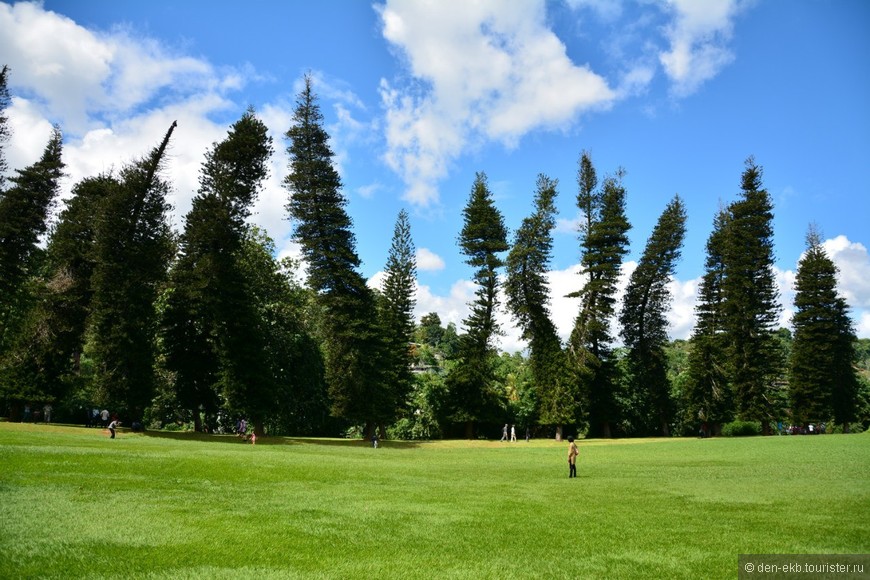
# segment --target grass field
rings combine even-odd
[[[567,444],[544,441],[510,443],[453,441],[422,443],[385,442],[377,451],[359,442],[338,440],[262,439],[254,447],[231,437],[122,433],[113,441],[98,429],[0,423],[0,577],[82,578],[632,578],[735,578],[739,553],[870,553],[870,435],[695,440],[671,439],[580,442],[579,478],[567,479]]]

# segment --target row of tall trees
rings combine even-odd
[[[457,432],[471,438],[484,426],[518,418],[556,431],[583,429],[591,436],[669,434],[680,411],[714,434],[735,417],[769,424],[783,415],[783,390],[794,421],[854,420],[859,389],[851,359],[854,336],[845,302],[836,294],[836,269],[824,253],[818,234],[812,234],[798,271],[794,346],[787,361],[774,328],[779,312],[773,274],[772,204],[762,184],[760,167],[748,160],[738,200],[719,211],[711,234],[682,392],[676,394],[668,354],[669,287],[685,237],[686,209],[678,195],[666,205],[629,280],[621,305],[616,294],[628,245],[627,195],[620,170],[600,181],[588,152],[579,157],[576,203],[583,216],[579,239],[581,273],[575,293],[577,313],[570,337],[563,343],[553,322],[547,279],[552,252],[558,182],[539,175],[532,211],[511,237],[482,172],[475,176],[457,241],[477,288],[462,334],[430,313],[417,326],[414,321],[415,251],[407,212],[398,214],[381,290],[370,289],[361,273],[352,223],[311,79],[306,77],[288,133],[287,210],[304,263],[276,260],[274,244],[247,220],[267,174],[273,145],[265,126],[251,108],[205,154],[198,189],[181,233],[174,235],[167,222],[169,186],[161,172],[176,123],[149,154],[113,172],[87,178],[75,185],[53,228],[47,228],[63,172],[61,132],[56,127],[40,160],[0,183],[0,390],[7,405],[64,400],[68,406],[110,406],[134,420],[164,423],[191,421],[197,430],[216,428],[238,416],[248,416],[257,432],[331,433],[357,425],[367,437],[393,426],[398,434],[423,438]],[[497,353],[499,299],[504,301],[528,343],[527,361]],[[0,162],[6,141],[7,67],[0,78]]]

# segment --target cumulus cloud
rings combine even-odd
[[[469,311],[468,304],[473,300],[476,287],[473,282],[466,280],[458,280],[451,287],[447,295],[440,296],[432,292],[431,287],[424,285],[416,286],[416,297],[415,318],[418,320],[427,313],[437,312],[444,326],[452,322],[461,330],[462,326],[462,321],[467,318]]]
[[[173,54],[163,45],[147,38],[135,38],[122,28],[103,33],[88,30],[66,17],[44,9],[39,3],[19,2],[11,5],[0,3],[0,28],[5,32],[0,38],[0,52],[12,69],[10,87],[24,87],[40,105],[45,115],[60,122],[69,133],[81,134],[98,123],[91,115],[95,113],[110,118],[128,112],[165,91],[188,93],[192,91],[216,91],[239,84],[238,72],[222,76],[203,60]]]
[[[437,271],[445,269],[445,262],[441,257],[430,250],[426,248],[419,248],[416,253],[416,261],[417,269],[423,271]]]
[[[243,111],[228,95],[243,86],[254,74],[252,70],[217,69],[206,61],[172,53],[170,49],[152,39],[136,36],[132,30],[116,29],[106,32],[87,29],[66,17],[47,10],[37,3],[19,2],[13,5],[0,4],[0,53],[11,67],[10,89],[14,96],[8,112],[13,137],[6,152],[10,167],[24,167],[37,160],[49,136],[51,123],[59,123],[64,133],[64,158],[67,178],[63,179],[61,197],[68,197],[73,184],[86,177],[120,169],[125,164],[142,157],[158,144],[173,121],[178,121],[166,158],[164,177],[174,186],[169,200],[174,209],[170,219],[179,230],[198,186],[199,173],[205,153],[213,144],[226,136],[228,125],[212,120]],[[292,122],[291,105],[271,104],[257,112],[269,129],[275,146],[271,170],[253,210],[252,222],[264,228],[276,241],[280,255],[298,256],[298,248],[288,240],[290,226],[284,210],[287,194],[281,185],[281,176],[286,172],[287,160],[282,141],[284,132]],[[353,95],[323,81],[323,88],[349,107],[356,104]],[[339,122],[351,132],[357,129],[349,112],[342,110]]]
[[[405,200],[422,207],[438,203],[437,181],[445,177],[454,158],[483,142],[495,141],[511,147],[530,130],[562,126],[575,120],[581,112],[609,106],[617,95],[603,77],[570,61],[565,46],[546,25],[545,4],[540,0],[507,3],[491,0],[476,2],[402,2],[390,0],[380,8],[383,36],[405,60],[412,82],[400,88],[382,79],[381,96],[386,112],[386,163],[403,178],[406,186]]]
[[[846,236],[840,235],[833,239],[826,240],[823,245],[825,250],[839,270],[838,279],[838,289],[851,307],[863,309],[870,308],[870,255],[867,248],[863,244],[856,242],[851,242]]]
[[[720,70],[733,61],[734,56],[728,45],[732,33],[734,19],[743,7],[739,0],[709,0],[702,2],[694,0],[670,0],[665,4],[673,19],[666,29],[666,35],[669,42],[669,49],[659,53],[659,60],[672,84],[672,92],[675,96],[682,97],[692,94],[706,81],[714,77]]]

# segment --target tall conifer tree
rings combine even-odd
[[[116,183],[108,176],[84,179],[73,188],[73,197],[66,202],[67,206],[61,214],[46,249],[42,274],[31,280],[30,287],[34,290],[36,300],[28,312],[23,327],[16,337],[13,348],[6,361],[7,380],[18,384],[32,394],[31,399],[57,400],[72,386],[79,370],[79,363],[85,340],[86,322],[90,311],[92,294],[91,280],[94,264],[93,254],[94,220],[104,196]]]
[[[16,170],[16,175],[10,179],[11,187],[0,191],[0,355],[10,347],[32,302],[24,286],[36,273],[36,257],[43,253],[38,246],[40,238],[48,229],[47,219],[59,192],[59,182],[63,174],[62,147],[62,134],[55,126],[39,161],[24,169]]]
[[[612,425],[618,418],[618,410],[615,398],[615,365],[611,343],[610,323],[615,311],[616,294],[623,256],[628,252],[628,241],[627,233],[631,227],[625,215],[626,192],[621,182],[622,171],[604,181],[602,188],[598,191],[596,174],[588,153],[581,154],[578,173],[579,189],[577,199],[578,208],[583,212],[585,221],[581,229],[581,273],[586,279],[584,287],[569,296],[581,298],[581,306],[570,338],[569,349],[573,366],[585,392],[590,436],[612,437]]]
[[[795,313],[793,318],[794,334],[790,363],[790,392],[792,419],[796,424],[819,423],[833,417],[847,433],[849,422],[855,419],[858,379],[853,365],[855,336],[845,300],[837,292],[837,268],[825,252],[820,235],[814,227],[807,234],[807,249],[799,263],[795,281]]]
[[[508,306],[522,331],[522,336],[529,344],[531,370],[537,392],[540,422],[546,425],[555,425],[557,441],[561,439],[562,426],[571,422],[576,418],[579,395],[577,387],[566,371],[567,363],[556,327],[552,321],[549,306],[550,299],[546,276],[552,255],[552,231],[555,226],[557,181],[539,174],[534,202],[536,211],[524,220],[514,236],[514,242],[507,259],[507,277],[505,287]]]
[[[226,138],[207,153],[200,179],[199,191],[185,220],[186,224],[180,245],[181,255],[172,272],[172,291],[168,294],[163,314],[163,335],[167,366],[175,372],[175,385],[178,398],[193,414],[196,427],[200,429],[199,408],[209,414],[216,411],[220,395],[235,411],[248,415],[256,431],[262,433],[262,419],[274,403],[267,392],[273,385],[262,375],[269,366],[262,358],[265,354],[257,313],[252,304],[250,281],[242,271],[239,261],[246,230],[245,221],[268,173],[268,161],[273,149],[265,126],[250,108],[230,129]]]
[[[465,437],[473,437],[475,423],[490,417],[495,408],[495,399],[493,388],[492,358],[495,354],[493,340],[499,331],[495,316],[497,304],[498,270],[504,265],[499,255],[508,249],[507,232],[502,215],[495,206],[484,173],[479,172],[476,176],[468,201],[463,211],[463,227],[459,239],[459,245],[468,265],[474,268],[473,278],[477,286],[475,301],[470,305],[471,311],[465,322],[466,333],[462,338],[459,351],[459,361],[446,379],[449,393],[452,420],[465,424]]]
[[[665,351],[668,341],[666,314],[672,298],[668,286],[680,257],[685,231],[686,214],[684,205],[679,196],[675,196],[662,213],[646,245],[637,267],[631,275],[626,291],[620,316],[621,334],[628,351],[628,358],[632,396],[639,401],[635,407],[646,411],[646,431],[658,430],[661,435],[670,436],[669,425],[673,417],[673,403],[670,396],[670,383],[667,377],[667,357]]]
[[[784,363],[774,335],[780,310],[774,272],[772,200],[762,184],[762,170],[751,157],[746,162],[746,168],[742,176],[740,199],[730,205],[723,246],[724,277],[722,282],[724,326],[728,336],[731,379],[737,398],[738,413],[742,419],[761,421],[765,433],[770,433],[770,423],[775,417],[770,395],[775,381],[779,378]]]
[[[727,210],[723,208],[716,216],[712,232],[706,244],[705,273],[700,284],[698,298],[695,309],[696,323],[691,340],[691,347],[688,357],[688,406],[691,421],[696,421],[705,435],[719,435],[722,424],[733,421],[735,409],[734,393],[729,380],[727,353],[728,338],[724,333],[722,282],[724,277],[723,250],[725,231],[729,217]]]
[[[345,209],[347,201],[341,191],[341,179],[333,164],[334,157],[310,76],[306,76],[304,88],[298,96],[293,125],[285,135],[290,141],[287,151],[290,158],[290,170],[283,183],[290,193],[287,209],[294,224],[294,240],[299,243],[307,266],[308,282],[317,295],[323,315],[323,341],[326,357],[326,379],[333,414],[346,420],[366,423],[366,435],[370,435],[380,417],[391,412],[391,398],[386,394],[379,362],[383,347],[382,334],[378,325],[374,295],[357,269],[360,265],[351,219]]]
[[[171,229],[167,221],[169,184],[160,177],[165,152],[177,123],[173,123],[159,146],[144,158],[127,165],[120,171],[117,184],[107,195],[98,214],[94,248],[95,265],[92,278],[93,294],[88,351],[96,364],[95,384],[102,404],[111,406],[130,420],[141,420],[145,407],[150,404],[154,390],[154,374],[156,319],[155,304],[159,289],[166,279],[168,262],[172,253]]]
[[[416,262],[415,247],[412,239],[408,213],[402,209],[397,218],[385,271],[380,318],[384,326],[386,348],[384,366],[387,374],[385,385],[392,393],[394,410],[403,404],[413,385],[413,376],[410,368],[413,361],[410,345],[415,329],[413,311],[415,306]],[[383,417],[383,422],[392,422],[395,418],[395,411],[392,416]]]

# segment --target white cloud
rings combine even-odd
[[[543,0],[505,3],[494,0],[474,2],[402,2],[390,0],[380,8],[384,37],[402,54],[414,83],[399,89],[382,79],[381,94],[386,113],[387,164],[402,177],[406,185],[405,200],[425,207],[438,202],[437,182],[446,175],[453,160],[463,152],[490,140],[512,147],[531,129],[560,127],[573,122],[582,111],[608,107],[617,96],[604,79],[585,66],[576,66],[567,56],[565,46],[546,25]]]
[[[225,93],[242,87],[255,73],[250,70],[217,70],[206,61],[172,54],[170,50],[152,39],[135,37],[132,31],[117,29],[107,33],[89,30],[35,3],[19,2],[13,5],[0,3],[0,52],[11,67],[10,90],[15,96],[8,111],[13,136],[6,151],[10,167],[17,168],[31,164],[39,157],[49,136],[51,122],[59,123],[64,133],[64,159],[67,177],[63,180],[61,197],[68,197],[73,184],[89,176],[119,169],[125,164],[142,157],[159,144],[173,120],[179,121],[167,153],[164,175],[173,187],[169,200],[174,208],[170,222],[179,230],[199,184],[199,173],[206,150],[226,136],[227,124],[211,120],[241,110]],[[291,105],[276,104],[263,106],[257,113],[270,129],[275,151],[271,161],[271,172],[253,209],[251,221],[264,228],[275,240],[282,255],[299,253],[288,239],[290,228],[284,208],[287,194],[280,183],[288,165],[282,136],[292,121]],[[354,103],[354,96],[325,84],[330,93],[340,96],[343,103]],[[339,124],[357,130],[349,113],[339,109]]]
[[[6,111],[9,120],[8,126],[13,137],[6,145],[7,164],[10,169],[17,169],[29,166],[39,159],[50,137],[52,129],[51,123],[40,114],[37,108],[31,101],[13,96],[11,105]]]
[[[669,326],[669,336],[673,339],[688,339],[691,335],[695,325],[695,307],[697,300],[697,293],[701,278],[686,281],[682,281],[672,278],[668,286],[672,297],[672,303],[667,315]]]
[[[862,311],[857,321],[856,326],[856,333],[859,338],[870,338],[870,311]]]
[[[577,236],[581,230],[582,215],[578,213],[577,216],[571,219],[563,218],[557,218],[555,227],[554,229],[556,233],[567,234]]]
[[[183,95],[195,92],[218,92],[240,85],[241,74],[231,70],[224,78],[207,62],[189,57],[173,55],[164,45],[150,39],[133,37],[129,31],[118,29],[108,32],[97,32],[86,29],[65,16],[46,10],[38,3],[19,2],[12,5],[0,4],[0,52],[11,69],[10,86],[13,90],[20,87],[31,93],[45,116],[61,123],[66,133],[79,135],[102,124],[90,115],[98,112],[101,118],[110,120],[150,101],[163,91]]]
[[[849,305],[853,308],[870,308],[870,255],[867,248],[863,244],[856,242],[851,242],[846,236],[840,235],[833,239],[826,240],[823,245],[825,250],[838,269],[838,288]]]
[[[668,0],[666,4],[667,9],[673,16],[673,21],[666,29],[666,35],[670,44],[669,50],[659,53],[659,60],[672,83],[672,91],[675,96],[682,97],[692,94],[706,81],[714,77],[720,70],[733,61],[734,56],[728,46],[732,33],[734,19],[743,7],[739,0]]]
[[[360,186],[355,190],[358,195],[364,199],[372,199],[378,191],[384,188],[380,183],[373,183],[368,185]]]
[[[437,271],[445,269],[445,262],[441,257],[430,250],[426,248],[419,248],[416,253],[416,263],[418,270],[425,271]]]
[[[465,280],[459,280],[453,284],[447,296],[440,296],[433,294],[430,287],[425,285],[417,285],[416,290],[416,301],[415,316],[418,320],[427,313],[436,312],[439,316],[444,326],[451,322],[455,324],[458,329],[462,330],[462,321],[469,315],[468,303],[473,300],[476,287],[473,282]]]

